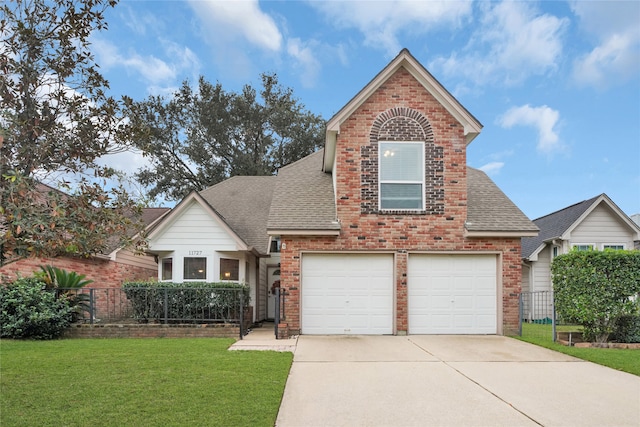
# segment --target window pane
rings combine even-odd
[[[166,258],[162,260],[162,280],[172,280],[172,258]]]
[[[574,245],[573,248],[578,251],[588,251],[593,250],[593,245]]]
[[[184,258],[184,280],[206,280],[206,258]]]
[[[379,149],[380,151],[380,180],[383,181],[422,181],[424,165],[422,151],[422,143],[380,143]]]
[[[239,260],[233,259],[228,259],[220,258],[220,280],[228,280],[239,281]]]
[[[422,209],[422,184],[381,184],[381,209]]]
[[[603,249],[616,250],[624,250],[624,245],[605,245],[604,244]]]

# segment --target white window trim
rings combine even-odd
[[[205,255],[190,255],[182,257],[182,282],[207,282],[208,277],[209,258]],[[185,278],[185,259],[200,259],[205,258],[205,267],[204,271],[205,277],[204,279],[189,279]]]
[[[575,250],[577,246],[590,246],[593,248],[590,250],[597,250],[598,248],[598,246],[594,243],[571,243],[571,250]]]
[[[176,256],[172,255],[171,256],[167,256],[160,259],[159,278],[161,282],[172,282],[174,277],[175,271],[175,257]],[[167,260],[171,260],[172,267],[171,276],[168,280],[163,278],[164,272],[164,261]]]
[[[220,277],[220,281],[224,282],[235,283],[241,283],[243,278],[243,273],[241,268],[241,264],[244,260],[236,257],[220,255],[217,259],[217,267],[219,271],[218,277]],[[221,259],[234,260],[238,262],[238,280],[226,279],[221,277],[223,273],[220,268]],[[245,272],[246,276],[246,270]]]
[[[627,245],[624,243],[602,243],[601,246],[601,250],[605,250],[605,246],[622,246],[623,250],[625,250],[627,249]]]
[[[410,212],[420,212],[426,210],[426,171],[425,146],[424,141],[388,141],[384,140],[378,142],[378,207],[379,211],[393,212],[397,211]],[[381,163],[382,151],[380,147],[382,143],[393,144],[420,144],[421,148],[422,162],[421,161],[422,169],[421,167],[422,181],[408,181],[386,180],[385,179],[384,184],[420,184],[422,188],[421,198],[422,200],[422,207],[418,209],[411,208],[413,209],[396,208],[392,209],[382,208],[382,204],[381,189],[383,182],[381,178]]]

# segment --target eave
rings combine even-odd
[[[464,237],[469,238],[484,238],[488,237],[509,238],[534,237],[538,235],[538,231],[473,231],[465,230]]]
[[[340,229],[277,229],[268,230],[269,236],[281,236],[285,235],[306,236],[340,236]]]

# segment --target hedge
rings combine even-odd
[[[244,284],[221,282],[187,282],[183,283],[167,282],[129,282],[122,285],[123,289],[133,308],[133,318],[142,323],[152,322],[189,323],[218,322],[237,321],[240,317],[239,306],[247,306],[250,301],[250,287]]]
[[[638,315],[638,295],[640,295],[640,251],[576,251],[556,257],[553,261],[551,267],[557,315],[564,321],[578,323],[584,326],[584,337],[589,340],[600,342],[606,342],[610,334],[614,332],[620,317]]]
[[[55,291],[45,289],[46,285],[40,278],[19,278],[12,283],[0,287],[0,337],[17,339],[21,338],[36,339],[40,340],[58,338],[69,325],[73,317],[73,309],[66,298],[58,298]]]

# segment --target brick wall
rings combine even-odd
[[[285,310],[290,334],[300,333],[300,263],[303,251],[362,251],[395,253],[396,327],[398,333],[406,332],[408,319],[406,274],[408,253],[422,251],[448,252],[463,251],[471,253],[484,252],[499,254],[502,288],[502,329],[505,334],[518,329],[518,302],[516,294],[520,287],[520,239],[506,238],[502,239],[464,238],[464,225],[467,215],[466,148],[463,128],[405,69],[400,69],[348,118],[341,127],[337,140],[335,165],[337,214],[341,224],[341,232],[339,237],[308,237],[282,236],[281,269],[282,286],[288,293]],[[377,189],[378,185],[377,144],[378,140],[425,140],[427,183],[425,191],[426,210],[408,214],[401,212],[382,212],[378,210]]]
[[[62,338],[217,338],[222,337],[235,338],[239,338],[239,327],[236,325],[151,325],[147,324],[143,325],[123,325],[110,324],[106,325],[73,325],[64,332]]]
[[[69,271],[73,271],[87,276],[86,278],[94,281],[88,287],[97,288],[120,288],[125,281],[144,280],[153,280],[157,279],[157,270],[105,260],[97,259],[71,258],[62,257],[54,258],[33,257],[24,259],[10,263],[4,266],[0,267],[0,275],[4,281],[14,280],[19,273],[23,277],[31,276],[36,271],[40,271],[40,265],[51,265]]]

